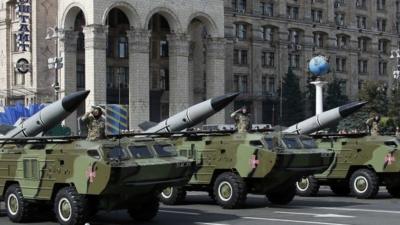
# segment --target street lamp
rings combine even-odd
[[[399,83],[400,77],[400,49],[394,49],[396,50],[391,50],[391,54],[390,58],[393,59],[397,58],[395,69],[394,67],[393,74],[393,78],[396,80],[397,88]]]
[[[60,88],[59,81],[59,71],[63,66],[63,58],[59,56],[59,42],[60,34],[61,30],[56,26],[57,27],[48,27],[47,30],[47,36],[44,38],[47,40],[55,40],[56,52],[56,53],[55,57],[51,58],[48,59],[48,67],[50,70],[54,69],[55,71],[55,81],[53,85],[51,86],[54,88],[55,94],[55,100],[58,100],[58,95]]]

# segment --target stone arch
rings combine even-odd
[[[159,14],[165,18],[168,22],[169,25],[171,29],[171,33],[182,33],[182,27],[178,17],[172,10],[164,7],[157,7],[150,11],[146,18],[144,26],[144,29],[147,29],[149,25],[149,23],[151,19],[155,14]]]
[[[66,30],[74,30],[75,22],[76,18],[80,12],[82,12],[85,20],[87,24],[87,22],[88,20],[86,11],[83,5],[79,3],[72,3],[74,4],[70,4],[65,10],[63,14],[61,22],[61,26],[58,26]]]
[[[105,25],[106,25],[107,18],[109,14],[109,13],[112,9],[116,8],[122,11],[127,17],[131,26],[135,28],[140,28],[141,26],[141,21],[136,9],[130,4],[125,2],[116,2],[107,7],[102,17],[102,24]]]
[[[186,31],[187,33],[189,29],[193,20],[196,19],[202,22],[205,26],[208,31],[210,36],[213,37],[218,37],[218,27],[212,18],[208,14],[201,12],[195,12],[197,13],[193,13],[189,18],[186,28],[187,29]]]

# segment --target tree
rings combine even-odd
[[[396,87],[391,90],[391,93],[389,101],[389,105],[388,116],[390,117],[390,121],[387,121],[389,122],[393,130],[395,127],[400,126],[400,89],[397,87]]]
[[[335,76],[333,80],[333,81],[328,83],[326,95],[324,103],[324,108],[325,110],[329,110],[343,105],[347,103],[348,101],[348,97],[344,94],[342,92],[340,79],[339,81]]]
[[[282,106],[283,110],[282,114],[283,118],[282,125],[289,126],[301,121],[305,119],[304,110],[305,112],[304,101],[305,103],[303,94],[300,88],[299,79],[293,72],[291,68],[289,68],[288,72],[285,77],[283,81],[282,90]]]
[[[363,85],[363,86],[359,93],[359,99],[363,101],[367,101],[369,103],[365,106],[364,106],[363,110],[372,114],[378,114],[382,116],[387,115],[388,111],[388,102],[389,104],[387,93],[387,89],[385,85],[381,82],[375,81],[366,81]]]

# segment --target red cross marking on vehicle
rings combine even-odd
[[[256,160],[256,155],[252,155],[251,159],[250,160],[250,164],[252,167],[252,169],[256,169],[257,165],[258,166],[260,162],[257,158]]]
[[[385,158],[385,163],[389,164],[387,165],[392,165],[393,162],[395,162],[395,157],[390,153],[386,155]]]
[[[90,166],[89,166],[86,171],[86,176],[89,180],[90,183],[93,183],[95,178],[96,178],[96,171]]]

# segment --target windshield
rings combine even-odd
[[[302,148],[298,140],[296,139],[298,138],[292,137],[284,137],[282,140],[284,144],[285,144],[288,149],[300,149]]]
[[[175,148],[171,145],[154,145],[154,148],[157,153],[159,157],[168,157],[177,156],[177,152]]]
[[[105,150],[106,154],[108,159],[119,160],[123,159],[127,159],[128,157],[127,155],[121,146],[115,146],[113,147],[106,147]]]
[[[272,138],[265,138],[265,143],[266,141],[267,147],[268,149],[272,150],[273,148],[274,147]]]
[[[153,156],[151,152],[150,151],[147,146],[129,146],[128,148],[131,153],[135,159],[143,159],[152,158]]]
[[[301,141],[304,147],[305,148],[310,149],[314,148],[318,148],[317,144],[315,142],[312,138],[300,138]]]

